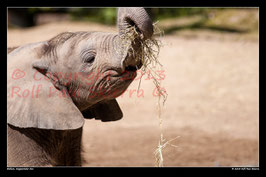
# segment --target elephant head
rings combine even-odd
[[[137,69],[141,68],[142,62],[134,59],[134,55],[128,51],[131,49],[121,47],[121,36],[125,34],[128,28],[135,26],[136,30],[141,34],[139,38],[135,40],[133,47],[138,50],[140,41],[148,39],[153,35],[153,27],[152,22],[144,8],[118,8],[117,24],[119,32],[115,34],[99,32],[68,32],[62,33],[47,41],[22,46],[12,51],[8,56],[8,84],[7,88],[8,96],[8,123],[14,126],[24,128],[32,127],[36,128],[61,130],[70,129],[74,129],[82,127],[84,123],[84,118],[92,118],[99,119],[103,121],[113,121],[121,119],[123,115],[117,102],[116,98],[124,92],[135,78]],[[117,52],[122,50],[123,48],[123,52]]]

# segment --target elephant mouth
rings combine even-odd
[[[137,73],[137,69],[138,71],[142,66],[143,65],[140,61],[139,64],[135,65],[129,65],[125,67],[124,71],[117,75],[116,77],[120,77],[121,79],[128,80],[132,80],[136,77]]]
[[[139,70],[142,66],[143,65],[141,61],[139,61],[139,63],[135,65],[129,65],[125,67],[125,71],[131,72],[129,71],[135,71]]]
[[[137,69],[138,71],[142,66],[143,65],[140,61],[138,64],[134,65],[129,65],[124,68],[124,70],[120,69],[122,68],[116,69],[118,68],[113,68],[107,71],[108,72],[110,73],[108,75],[114,79],[128,80],[132,80],[136,77],[137,73]]]
[[[118,79],[122,81],[131,81],[136,77],[137,73],[136,70],[137,72],[137,67],[133,66],[129,66],[122,72],[116,72],[118,73],[110,77],[113,77],[115,80]]]

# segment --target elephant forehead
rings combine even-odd
[[[97,32],[92,32],[84,41],[84,39],[80,41],[80,42],[85,44],[86,46],[97,49],[98,50],[106,50],[107,52],[111,50],[114,44],[115,37],[118,35],[116,35],[111,33]]]
[[[60,51],[61,54],[65,54],[69,56],[73,54],[75,54],[75,52],[81,52],[84,50],[90,50],[92,49],[98,52],[101,52],[101,54],[106,53],[111,53],[113,52],[115,37],[116,39],[117,35],[111,33],[97,32],[77,32],[77,35],[69,40],[65,41],[64,45],[63,45],[59,47]]]

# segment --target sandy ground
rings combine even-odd
[[[165,36],[162,40],[164,47],[162,47],[159,59],[164,66],[164,76],[163,85],[168,93],[168,98],[163,109],[163,127],[164,137],[168,140],[180,136],[171,143],[179,147],[168,146],[163,150],[164,160],[164,166],[258,166],[258,129],[259,125],[258,110],[258,76],[258,61],[259,55],[258,42],[253,40],[235,40],[224,33],[225,39],[216,38],[192,37],[188,38],[177,35]],[[158,144],[159,136],[159,123],[156,112],[157,97],[152,94],[155,87],[148,77],[144,76],[141,83],[140,93],[136,92],[139,81],[138,76],[125,93],[117,99],[124,113],[123,119],[116,122],[105,123],[94,120],[86,120],[83,138],[84,155],[86,162],[83,166],[154,166],[155,158],[153,153]],[[88,23],[61,22],[24,29],[8,29],[8,47],[46,40],[61,32],[68,31],[99,31],[116,32],[116,28]]]

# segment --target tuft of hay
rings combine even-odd
[[[154,28],[154,33],[152,38],[150,39],[142,40],[143,36],[139,31],[138,31],[136,26],[132,26],[128,28],[127,28],[123,31],[123,35],[120,35],[120,40],[119,42],[121,47],[118,49],[116,49],[119,54],[123,56],[128,55],[126,54],[133,55],[135,59],[137,62],[141,61],[143,65],[141,69],[142,73],[144,73],[142,76],[148,71],[152,78],[157,90],[163,98],[163,103],[166,101],[167,97],[167,93],[161,89],[159,80],[163,80],[160,75],[159,75],[155,72],[163,69],[161,64],[158,59],[161,45],[162,47],[161,41],[155,38],[154,36],[158,36],[159,34],[160,38],[163,34],[163,32],[156,26],[157,22],[153,24]],[[137,42],[139,46],[140,45],[136,51],[133,46],[136,45]],[[160,79],[155,79],[158,78]],[[141,78],[140,81],[141,83]],[[139,85],[140,87],[140,82]],[[139,91],[139,86],[138,89]]]
[[[177,137],[168,141],[163,137],[163,130],[162,123],[163,121],[161,115],[161,110],[165,103],[167,99],[168,94],[167,94],[166,90],[161,87],[161,81],[165,78],[163,78],[155,72],[163,69],[163,65],[159,62],[158,58],[160,50],[160,48],[162,45],[161,41],[155,38],[157,36],[162,37],[163,33],[157,26],[157,22],[153,24],[154,28],[154,33],[151,39],[142,40],[144,36],[138,31],[136,26],[129,27],[123,31],[123,35],[120,36],[120,40],[121,48],[117,51],[120,55],[124,56],[128,54],[133,56],[137,62],[141,61],[143,65],[141,69],[143,73],[141,77],[139,82],[138,89],[139,91],[142,76],[148,71],[150,75],[157,90],[158,100],[157,104],[158,116],[160,131],[160,135],[159,144],[154,153],[155,157],[155,166],[159,167],[163,167],[163,155],[162,151],[168,144],[172,146],[178,147],[169,143],[179,137]],[[138,46],[136,51],[134,47],[136,44],[140,46],[139,48]]]

